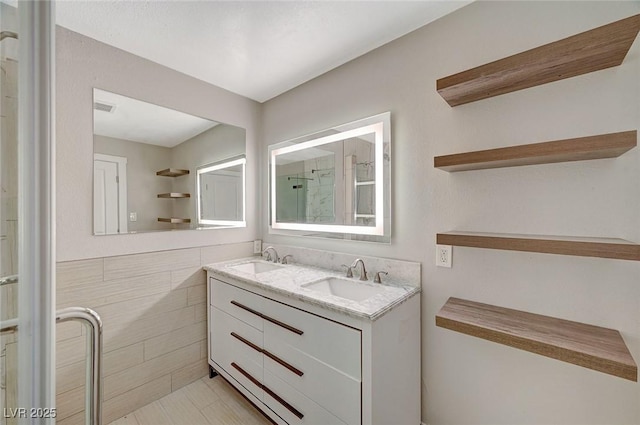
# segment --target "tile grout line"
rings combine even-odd
[[[174,425],[181,425],[175,423],[172,418],[168,411],[166,409],[164,403],[162,403],[162,400],[168,396],[164,396],[157,400],[160,406],[160,408],[163,413],[170,422]],[[170,394],[171,394],[175,391],[172,390]]]

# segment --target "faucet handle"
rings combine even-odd
[[[279,258],[278,254],[276,250],[273,246],[269,246],[262,251],[263,255],[266,253],[267,254],[266,259],[266,261],[274,261],[272,262],[277,263],[279,262]],[[270,254],[273,253],[273,255]]]
[[[287,258],[293,258],[293,255],[288,254],[283,257],[282,256],[281,263],[282,264],[288,264],[288,262]]]
[[[266,258],[264,259],[268,262],[272,261],[272,258],[271,253],[265,250],[265,251],[262,252],[262,255]]]
[[[344,264],[342,264],[342,267],[345,267],[347,269],[346,276],[346,277],[351,278],[353,277],[352,267]]]
[[[381,276],[381,274],[388,275],[388,272],[384,271],[378,271],[375,275],[374,279],[374,283],[382,283]]]

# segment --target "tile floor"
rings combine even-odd
[[[110,425],[271,425],[270,421],[265,417],[222,378],[218,376],[212,379],[205,377],[131,413],[111,423]]]

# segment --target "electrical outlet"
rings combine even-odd
[[[452,266],[452,245],[436,245],[436,266],[451,268]]]
[[[261,254],[262,252],[262,241],[260,240],[255,240],[253,243],[253,253],[256,254]]]
[[[130,212],[129,215],[129,221],[134,222],[138,221],[137,220],[137,212]]]

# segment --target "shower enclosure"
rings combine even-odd
[[[18,176],[18,41],[17,9],[0,2],[0,98],[0,310],[0,321],[9,325],[17,324],[18,310]],[[17,419],[8,413],[18,408],[17,396],[18,392],[17,373],[17,328],[12,327],[0,333],[0,406],[1,410],[0,425],[17,423]]]
[[[278,176],[276,182],[282,208],[277,211],[279,220],[308,223],[332,223],[335,219],[335,170],[331,168],[311,168],[310,170],[297,173]]]
[[[100,365],[101,323],[94,311],[76,306],[55,312],[55,190],[54,45],[54,3],[47,1],[20,1],[13,4],[0,1],[0,424],[54,424],[56,416],[55,393],[55,323],[73,320],[83,321],[88,327],[90,361],[87,370],[87,423],[100,425]]]

